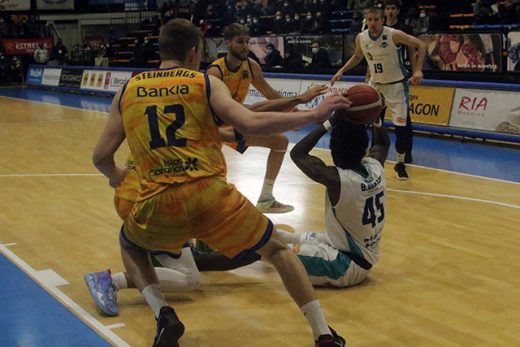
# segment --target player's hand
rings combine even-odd
[[[317,121],[321,122],[329,118],[334,111],[342,108],[346,108],[351,107],[352,103],[349,98],[344,96],[340,94],[333,94],[328,96],[314,109],[316,112]]]
[[[125,168],[116,167],[116,169],[113,173],[109,179],[109,185],[114,188],[115,188],[121,184],[121,183],[124,179],[127,173],[127,169]]]
[[[312,87],[300,95],[300,97],[301,103],[305,103],[309,102],[318,96],[326,93],[328,88],[325,84],[320,84]]]
[[[413,73],[412,77],[408,80],[408,84],[411,85],[418,85],[422,83],[423,79],[423,75],[422,71],[417,71]]]
[[[335,82],[339,80],[342,77],[343,73],[342,69],[340,69],[340,71],[339,69],[333,77],[332,76],[331,82],[331,86],[333,86]]]

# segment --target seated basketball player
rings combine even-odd
[[[340,287],[352,286],[361,283],[367,276],[371,268],[379,260],[379,246],[385,218],[385,192],[386,184],[383,166],[387,156],[390,140],[383,126],[374,126],[372,145],[366,156],[369,140],[365,125],[354,125],[339,117],[333,117],[301,140],[291,151],[291,157],[297,166],[310,178],[326,187],[325,219],[326,233],[291,233],[281,230],[277,230],[286,243],[292,243],[314,286],[330,285]],[[331,127],[330,148],[334,166],[328,166],[320,159],[309,154],[319,140]]]

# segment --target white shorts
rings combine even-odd
[[[345,254],[341,252],[333,246],[322,237],[323,233],[303,233],[307,236],[302,237],[301,244],[295,246],[295,250],[299,258],[302,262],[308,274],[311,281],[314,286],[323,286],[330,285],[336,287],[347,287],[356,285],[362,283],[366,278],[369,272],[358,265]]]
[[[409,89],[406,79],[402,82],[387,84],[382,84],[371,82],[368,84],[376,89],[384,96],[387,109],[390,113],[392,118],[393,124],[397,126],[406,126],[406,122],[408,114],[408,109]]]

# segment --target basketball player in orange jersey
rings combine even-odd
[[[207,74],[214,76],[222,80],[228,87],[234,100],[243,104],[251,84],[267,99],[274,99],[281,98],[280,94],[270,86],[263,76],[261,67],[255,60],[248,58],[249,48],[249,29],[245,26],[238,23],[234,23],[225,28],[223,33],[228,53],[223,57],[213,62],[207,69]],[[288,140],[286,136],[280,133],[252,137],[250,136],[245,137],[236,131],[228,136],[228,141],[235,142],[232,146],[240,153],[244,153],[248,146],[253,146],[269,148],[270,152],[267,160],[265,176],[260,196],[256,205],[259,210],[265,213],[283,213],[292,211],[294,207],[290,205],[281,203],[274,198],[273,187],[280,170],[288,145]],[[326,85],[322,89],[326,91]]]
[[[162,292],[171,292],[190,291],[200,287],[200,271],[224,271],[247,265],[261,258],[255,252],[242,261],[228,258],[218,253],[197,252],[193,256],[190,244],[184,244],[180,256],[162,252],[152,252],[152,259]],[[107,270],[97,272],[88,272],[84,277],[88,289],[98,309],[107,316],[116,316],[120,313],[117,301],[117,292],[122,289],[131,288],[137,288],[131,280],[128,274],[123,272],[113,273]],[[116,211],[120,218],[125,221],[139,196],[140,185],[133,157],[130,155],[126,164],[127,173],[123,181],[115,190],[114,203]],[[288,111],[300,104],[305,104],[323,93],[321,86],[314,86],[301,95],[294,97],[260,101],[248,107],[251,111]]]
[[[346,72],[359,64],[365,58],[368,65],[370,78],[368,84],[374,87],[384,96],[386,106],[392,116],[392,121],[395,127],[396,139],[395,147],[397,154],[396,163],[394,170],[399,180],[405,180],[409,178],[404,161],[406,153],[410,148],[411,138],[407,125],[409,94],[409,85],[420,84],[423,78],[422,68],[426,50],[426,44],[422,41],[401,31],[383,25],[383,14],[380,8],[369,8],[364,11],[365,19],[368,28],[356,36],[355,42],[356,46],[353,56],[338,70],[331,80],[331,86]],[[404,64],[400,51],[405,46],[411,47],[416,51],[412,74],[410,78]]]
[[[125,268],[157,318],[157,332],[153,346],[177,346],[185,328],[160,291],[156,274],[150,260],[150,249],[179,254],[184,242],[192,238],[200,239],[229,257],[239,259],[255,251],[273,265],[279,273],[287,290],[301,309],[313,330],[316,346],[336,347],[345,345],[344,340],[328,327],[313,288],[300,261],[279,239],[272,237],[274,229],[272,222],[226,181],[226,165],[222,151],[218,125],[226,122],[247,136],[274,133],[325,120],[337,109],[349,107],[352,102],[338,94],[327,97],[315,109],[296,113],[266,112],[252,112],[232,99],[228,89],[219,79],[198,73],[202,50],[202,35],[192,23],[183,19],[175,19],[162,26],[159,37],[160,69],[153,71],[147,71],[132,77],[116,95],[112,104],[111,114],[93,153],[93,163],[108,179],[111,186],[116,187],[124,178],[127,170],[115,165],[114,154],[126,137],[134,160],[140,183],[139,197],[120,231],[120,244]]]

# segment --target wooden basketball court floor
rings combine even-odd
[[[117,240],[120,223],[112,204],[112,190],[90,162],[92,149],[106,120],[106,113],[0,97],[0,255],[16,266],[11,270],[2,267],[0,345],[37,346],[151,345],[155,330],[153,315],[136,290],[119,291],[120,316],[108,318],[98,314],[83,282],[83,273],[110,267],[114,272],[123,270]],[[330,324],[348,340],[350,346],[520,346],[520,187],[518,183],[461,174],[418,166],[409,166],[410,180],[402,183],[394,178],[391,161],[386,167],[388,186],[387,218],[382,243],[382,257],[364,284],[350,289],[317,289],[318,295]],[[202,289],[192,292],[166,295],[188,328],[180,343],[183,347],[206,346],[218,347],[235,345],[256,347],[275,346],[312,346],[312,335],[297,307],[291,302],[274,270],[268,265],[256,263],[247,267],[227,272],[202,273]],[[323,231],[324,189],[304,176],[287,156],[275,188],[275,194],[282,201],[297,206],[292,213],[270,216],[275,224],[299,231]],[[229,179],[254,202],[260,192],[267,150],[251,148],[243,157],[226,149],[229,168]],[[55,298],[50,300],[74,314],[58,325],[60,314],[44,307],[35,318],[31,312],[48,292]],[[92,343],[78,330],[68,328],[73,321],[87,324],[87,331],[101,338]],[[28,274],[27,280],[10,287],[4,282],[13,276],[13,271]],[[26,294],[27,282],[37,282],[43,289],[35,294]],[[328,151],[317,149],[313,153],[328,160]],[[128,151],[123,147],[117,159],[122,163]],[[25,302],[21,307],[11,303],[17,300]]]

